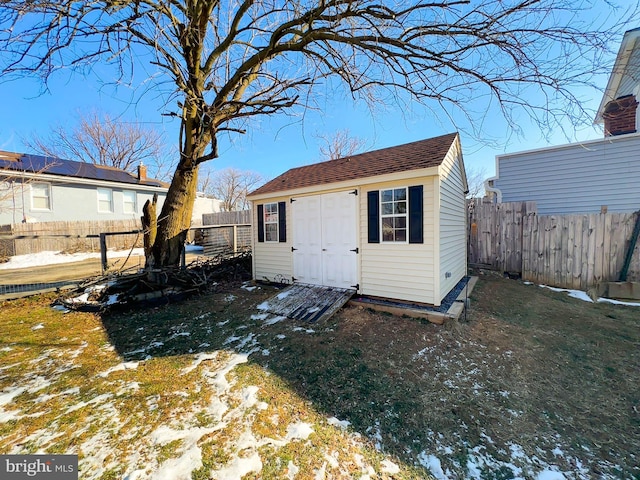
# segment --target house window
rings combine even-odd
[[[135,191],[123,191],[123,212],[126,214],[133,214],[137,213],[137,204],[136,200],[137,196]]]
[[[113,211],[112,190],[101,188],[97,188],[98,204],[98,212],[103,213],[112,213]]]
[[[264,236],[266,242],[278,242],[278,203],[269,203],[264,205],[264,230],[265,238]]]
[[[380,190],[380,209],[381,233],[383,242],[407,242],[407,236],[408,215],[407,202],[407,187],[384,190]]]
[[[31,186],[32,210],[51,210],[51,192],[50,185],[45,183],[32,183]]]

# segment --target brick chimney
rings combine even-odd
[[[138,180],[142,182],[147,180],[147,168],[144,164],[140,163],[138,167]]]
[[[607,104],[604,110],[603,116],[605,123],[605,136],[613,136],[637,132],[636,121],[636,113],[638,102],[634,95],[627,95],[611,101]]]

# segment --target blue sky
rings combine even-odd
[[[330,94],[323,99],[319,110],[305,111],[304,116],[292,117],[281,115],[269,118],[263,117],[249,127],[246,135],[220,139],[220,158],[206,164],[207,169],[216,170],[231,166],[244,170],[253,170],[270,179],[291,168],[320,160],[319,148],[321,136],[332,136],[336,131],[348,129],[352,135],[366,141],[367,151],[431,137],[458,130],[437,105],[423,106],[415,105],[409,110],[391,105],[382,106],[375,112],[370,112],[364,105],[354,105],[348,98],[334,97]],[[50,92],[41,93],[41,86],[37,78],[25,78],[19,81],[0,83],[3,113],[0,117],[0,150],[26,152],[22,139],[33,134],[45,137],[53,125],[74,126],[79,112],[93,110],[104,112],[123,121],[138,122],[162,131],[167,145],[175,145],[177,141],[177,123],[160,114],[168,110],[164,98],[150,90],[139,100],[132,104],[138,94],[124,86],[116,88],[101,85],[100,79],[93,75],[87,77],[58,75],[50,85]],[[468,169],[485,169],[487,176],[493,175],[495,168],[495,155],[552,145],[602,137],[601,128],[587,127],[575,132],[568,121],[564,122],[569,138],[559,129],[546,137],[525,115],[521,117],[523,136],[518,136],[501,121],[495,106],[489,106],[483,125],[483,138],[494,145],[489,145],[463,132],[461,136],[465,162]],[[600,90],[583,88],[576,92],[588,109],[597,110],[602,94]],[[606,86],[607,76],[602,76],[597,82],[602,90]],[[469,107],[486,108],[484,104],[478,103]],[[610,46],[613,52],[617,51],[618,44]],[[604,13],[594,9],[594,17]],[[609,60],[612,64],[614,57],[612,53]],[[620,5],[627,5],[621,0]]]

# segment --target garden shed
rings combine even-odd
[[[466,274],[466,219],[465,196],[467,186],[459,134],[453,133],[428,139],[291,169],[251,193],[248,198],[253,203],[253,274],[255,279],[289,283],[294,282],[354,289],[361,295],[439,306],[443,298]]]

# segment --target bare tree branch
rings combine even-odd
[[[348,128],[334,132],[333,136],[318,135],[318,138],[324,143],[319,146],[320,155],[323,160],[332,160],[347,157],[362,152],[366,145],[366,140],[358,137],[352,136]]]
[[[148,168],[149,175],[154,178],[165,179],[169,174],[169,167],[166,163],[163,140],[158,132],[135,123],[121,122],[104,113],[93,112],[79,113],[77,127],[67,128],[61,125],[53,126],[47,138],[36,136],[22,138],[23,143],[37,154],[119,168],[133,173],[139,164],[144,163]]]
[[[266,181],[263,176],[256,172],[239,170],[234,168],[228,168],[213,173],[209,172],[200,182],[200,186],[199,190],[216,198],[221,200],[221,211],[231,211],[244,210],[249,208],[249,203],[246,198],[249,193],[261,185]]]

